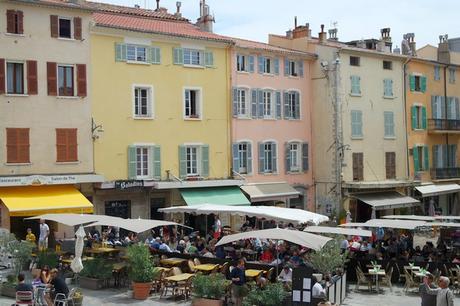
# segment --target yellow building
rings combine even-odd
[[[230,179],[230,114],[229,79],[231,74],[228,55],[232,42],[227,38],[202,30],[177,14],[168,14],[165,9],[149,10],[136,10],[149,17],[126,13],[121,7],[121,15],[102,11],[93,14],[94,26],[91,30],[91,42],[93,105],[95,164],[96,171],[104,174],[107,181],[86,194],[93,197],[96,213],[136,218],[161,218],[158,208],[188,203],[186,193],[205,202],[212,194],[220,194],[222,204],[248,204],[238,187],[242,181]],[[205,23],[213,21],[203,17]],[[209,24],[205,25],[202,29],[209,29]]]

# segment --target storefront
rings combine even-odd
[[[415,187],[415,191],[414,195],[423,203],[422,208],[425,215],[460,215],[459,199],[460,185],[456,184],[429,184]]]
[[[302,194],[298,191],[285,182],[279,182],[277,183],[258,183],[242,185],[240,188],[249,198],[253,205],[264,205],[271,206],[280,204],[284,207],[289,207],[289,199],[297,199]]]

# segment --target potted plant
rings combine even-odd
[[[51,269],[53,268],[57,268],[59,263],[59,256],[53,251],[49,250],[46,250],[38,252],[37,257],[37,268],[41,269],[45,266],[47,266]]]
[[[344,265],[348,255],[348,252],[341,253],[340,244],[341,240],[343,240],[343,237],[338,237],[331,240],[324,245],[320,250],[313,252],[310,256],[310,262],[316,270],[324,275],[330,274],[338,268],[342,268]]]
[[[74,294],[72,298],[72,305],[75,306],[82,306],[83,304],[83,294],[80,289],[76,289]]]
[[[148,248],[141,244],[136,244],[131,246],[127,248],[127,253],[129,264],[128,276],[132,282],[133,291],[133,295],[134,299],[145,300],[149,296],[152,285],[152,283],[158,272],[155,268]]]
[[[9,274],[8,276],[7,274],[6,282],[3,282],[1,288],[1,295],[8,297],[15,298],[16,296],[17,276],[13,274]]]
[[[112,265],[101,258],[94,258],[93,260],[89,260],[85,262],[83,269],[80,273],[79,283],[81,287],[94,290],[102,289],[104,287],[105,281],[111,277],[112,273]]]
[[[222,298],[225,294],[228,283],[224,276],[219,273],[208,275],[196,275],[193,281],[193,294],[194,298],[192,304],[194,306],[222,306],[223,302]]]
[[[286,298],[289,294],[284,288],[283,284],[279,283],[274,283],[272,284],[268,284],[264,289],[256,288],[255,290],[251,290],[248,295],[244,298],[243,305],[246,306],[274,306],[283,305]]]

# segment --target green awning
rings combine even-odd
[[[199,188],[181,189],[180,191],[182,196],[187,204],[187,205],[192,206],[206,204],[239,206],[250,205],[250,203],[241,191],[239,187],[232,186],[230,187],[217,187]]]

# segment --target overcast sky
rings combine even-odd
[[[456,0],[384,0],[377,1],[363,0],[217,0],[206,0],[216,18],[214,29],[216,33],[266,42],[268,38],[268,33],[281,34],[294,26],[294,16],[298,17],[298,24],[309,23],[313,36],[317,36],[321,24],[325,25],[326,29],[331,28],[333,23],[337,23],[339,40],[346,41],[367,38],[380,38],[380,28],[390,27],[393,42],[399,46],[404,33],[414,32],[418,48],[430,43],[437,46],[439,34],[448,34],[449,38],[460,37],[460,19],[457,15],[460,11],[460,1]],[[181,11],[185,17],[194,22],[199,14],[199,0],[182,0],[182,6]],[[138,4],[142,7],[153,8],[157,5],[155,0],[92,0],[130,6]],[[167,8],[171,12],[175,12],[175,0],[161,0],[160,5]]]

